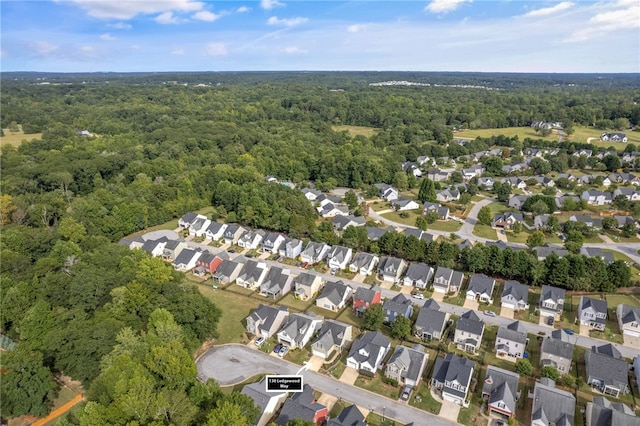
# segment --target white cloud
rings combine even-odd
[[[138,1],[130,0],[126,1],[108,0],[65,0],[85,10],[90,16],[101,19],[130,19],[140,14],[153,14],[167,12],[195,12],[203,9],[204,3],[191,0],[150,0]],[[54,0],[60,2],[64,0]]]
[[[204,10],[195,13],[192,17],[194,19],[207,22],[213,22],[222,17],[222,14],[216,14],[212,12]]]
[[[296,46],[287,46],[289,47],[285,47],[284,52],[288,54],[304,54],[308,53],[308,50],[300,48]]]
[[[171,53],[172,55],[181,56],[185,54],[185,51],[182,49],[174,49],[176,50],[172,50]]]
[[[100,40],[108,41],[112,41],[116,39],[116,37],[115,37],[109,33],[106,33],[99,36]]]
[[[365,30],[367,26],[363,24],[355,24],[347,27],[347,31],[351,33],[355,33],[360,32]]]
[[[129,24],[122,22],[117,22],[119,23],[112,24],[108,24],[107,26],[114,29],[123,30],[128,30],[132,29],[132,26]]]
[[[219,42],[213,42],[206,45],[205,51],[208,56],[223,56],[227,54],[228,52],[227,46],[223,43]]]
[[[51,43],[47,41],[35,41],[33,42],[27,42],[26,46],[28,50],[37,55],[46,56],[55,53],[60,47]]]
[[[168,24],[176,24],[180,22],[178,18],[172,14],[174,13],[170,11],[166,11],[159,15],[154,19],[157,23],[165,25]]]
[[[261,8],[268,10],[275,9],[273,8],[285,6],[285,3],[280,2],[276,0],[261,0],[260,3]]]
[[[557,4],[557,5],[545,8],[530,11],[523,16],[527,17],[539,17],[552,15],[557,13],[568,9],[575,5],[574,3],[566,1]]]
[[[426,6],[425,10],[433,13],[437,13],[444,14],[455,10],[463,4],[467,2],[471,4],[472,0],[434,0]]]
[[[284,18],[280,19],[276,16],[273,16],[268,19],[267,23],[268,25],[277,26],[294,27],[306,23],[308,20],[308,18],[301,17],[289,18]]]
[[[235,10],[239,13],[245,13],[250,11],[252,9],[246,6],[242,6]]]
[[[565,41],[572,42],[578,42],[587,40],[602,36],[608,33],[640,28],[640,21],[638,18],[640,15],[640,4],[635,0],[620,0],[612,6],[615,8],[603,11],[592,16],[587,24],[583,25],[583,27],[573,32]]]

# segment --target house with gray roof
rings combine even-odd
[[[316,338],[310,347],[313,355],[322,357],[324,360],[328,359],[336,352],[342,352],[352,340],[352,326],[332,319],[327,319],[324,322]]]
[[[606,192],[595,190],[586,190],[581,194],[581,199],[586,201],[590,205],[600,205],[611,204],[612,200],[613,200],[611,192]]]
[[[352,257],[353,250],[350,248],[339,246],[333,246],[329,251],[327,255],[328,263],[329,268],[336,268],[342,270],[346,269]]]
[[[227,224],[212,221],[209,225],[205,231],[205,238],[214,241],[218,241],[223,237],[227,227]]]
[[[356,405],[352,405],[344,408],[337,417],[330,419],[326,426],[367,426],[364,415],[359,410]]]
[[[440,357],[436,359],[431,380],[431,386],[440,391],[443,399],[457,404],[466,407],[468,406],[467,396],[468,394],[475,367],[474,362],[467,358],[463,358],[453,354],[447,354],[444,358]]]
[[[464,273],[448,268],[439,266],[436,270],[434,275],[433,282],[434,291],[440,293],[446,294],[450,292],[458,292],[460,289],[464,280]]]
[[[343,308],[352,297],[353,288],[342,281],[335,282],[327,282],[322,293],[318,297],[316,300],[316,306],[333,311],[337,311]]]
[[[574,426],[574,420],[576,401],[575,396],[571,393],[556,388],[553,380],[546,378],[542,378],[541,381],[536,383],[534,387],[531,426]]]
[[[458,190],[445,188],[447,189],[437,190],[436,193],[436,200],[442,202],[449,202],[456,201],[460,199],[460,193]]]
[[[444,331],[450,318],[450,314],[445,312],[440,312],[440,307],[436,301],[432,299],[425,300],[425,302],[419,312],[414,326],[415,336],[427,341],[434,339],[439,340],[444,337]]]
[[[184,248],[178,255],[172,263],[174,268],[179,271],[188,271],[194,268],[198,259],[202,253],[199,248],[194,249],[188,248]]]
[[[526,351],[526,347],[528,343],[527,333],[525,328],[518,320],[508,325],[499,327],[496,337],[495,348],[496,354],[498,358],[505,359],[514,362],[523,357],[523,355]]]
[[[311,422],[317,425],[321,425],[325,423],[328,415],[328,411],[327,407],[317,402],[312,388],[308,384],[304,384],[302,392],[294,392],[291,397],[287,398],[278,417],[275,422],[278,425],[284,425],[293,420],[301,420]]]
[[[595,346],[585,352],[585,366],[587,383],[606,395],[608,395],[618,398],[621,393],[630,393],[628,374],[630,366],[628,362],[622,359],[621,353],[610,343],[600,346]]]
[[[379,190],[379,197],[384,199],[387,201],[392,201],[398,198],[398,190],[390,185],[383,183],[378,183],[373,185]]]
[[[413,305],[410,299],[403,294],[399,293],[391,299],[386,299],[383,305],[383,309],[385,314],[385,323],[390,323],[394,321],[396,317],[401,316],[408,318],[410,318],[413,311]]]
[[[640,308],[623,304],[619,304],[616,309],[616,314],[620,330],[624,337],[640,338]]]
[[[489,414],[496,413],[511,418],[515,416],[516,410],[516,402],[521,394],[518,392],[519,374],[490,365],[488,365],[482,389],[482,396],[487,402]]]
[[[285,240],[284,236],[278,233],[268,232],[264,237],[262,241],[262,246],[261,251],[263,252],[275,254],[278,253],[278,250]]]
[[[388,232],[392,232],[394,231],[393,227],[384,228],[380,228],[376,227],[366,226],[365,228],[367,233],[368,239],[373,242],[374,241],[378,241],[382,236]]]
[[[322,196],[322,192],[318,190],[310,188],[304,188],[301,190],[305,197],[306,198],[310,201],[315,201],[321,194]]]
[[[399,384],[403,385],[408,392],[419,384],[421,378],[428,360],[428,355],[424,351],[424,347],[419,344],[415,344],[412,348],[402,345],[397,345],[393,353],[386,364],[385,377],[395,380]]]
[[[402,273],[406,266],[406,263],[404,259],[397,258],[389,256],[383,256],[380,260],[377,270],[378,276],[384,281],[395,283],[399,281]]]
[[[494,227],[506,229],[512,229],[516,223],[523,223],[523,215],[520,213],[504,212],[506,213],[501,213],[495,214],[490,225]]]
[[[334,228],[338,231],[343,231],[351,226],[365,226],[366,220],[363,216],[359,216],[347,215],[345,216],[339,215],[334,217],[332,221]]]
[[[381,368],[382,362],[384,358],[390,349],[391,342],[388,338],[378,331],[366,333],[361,337],[354,340],[347,358],[347,366],[359,370],[365,370],[369,372],[374,373]]]
[[[429,202],[424,202],[422,209],[422,215],[426,215],[430,213],[435,213],[440,220],[445,220],[449,219],[449,215],[450,211],[449,207],[440,205],[442,204]],[[448,191],[450,190],[445,190]],[[454,191],[457,192],[459,191]]]
[[[559,319],[563,311],[566,291],[562,289],[544,284],[541,288],[541,294],[539,302],[540,316],[543,317],[554,317],[555,320]]]
[[[177,240],[170,240],[166,242],[162,255],[163,260],[174,261],[177,257],[182,251],[188,247],[184,240],[181,239]],[[144,240],[141,240],[139,247],[134,247],[130,246],[131,249],[136,248],[141,248],[144,243]]]
[[[260,286],[260,293],[268,297],[276,298],[284,295],[290,292],[292,288],[293,278],[290,270],[275,266],[270,268],[264,280]]]
[[[536,252],[537,260],[541,261],[545,259],[553,253],[554,254],[559,257],[563,257],[569,254],[568,250],[562,248],[550,246],[543,246],[541,247],[537,247],[533,250]]]
[[[470,310],[461,315],[456,324],[454,340],[458,348],[469,352],[476,353],[480,347],[484,330],[484,324],[473,310]]]
[[[474,300],[487,303],[493,303],[492,296],[496,280],[483,274],[474,274],[470,276],[466,297],[469,300]]]
[[[282,405],[287,398],[288,392],[283,391],[277,392],[266,392],[266,377],[261,380],[261,381],[245,385],[240,393],[247,396],[253,400],[255,406],[259,408],[260,412],[258,419],[254,424],[254,426],[266,426],[273,415]]]
[[[227,284],[235,281],[242,270],[247,259],[243,256],[239,256],[231,260],[232,259],[223,260],[212,276],[213,280],[218,283]]]
[[[406,286],[410,286],[415,287],[419,289],[426,289],[429,283],[433,276],[434,272],[433,268],[428,265],[424,263],[411,263],[407,271],[403,280],[403,284]]]
[[[226,245],[231,245],[237,243],[244,233],[248,232],[246,229],[238,225],[232,224],[227,226],[223,234],[223,236]]]
[[[236,284],[248,289],[256,288],[261,286],[268,272],[268,267],[266,263],[258,260],[248,260],[245,264],[240,273],[236,279]]]
[[[379,257],[375,255],[369,253],[363,252],[358,252],[353,258],[349,266],[350,272],[355,272],[367,276],[372,274],[374,270],[375,266],[379,262]]]
[[[305,248],[300,255],[301,261],[311,264],[317,263],[324,260],[331,249],[331,247],[325,243],[321,242],[309,242]]]
[[[358,287],[355,292],[353,296],[353,309],[357,317],[358,316],[362,316],[371,305],[376,304],[381,304],[381,288],[375,285],[370,288],[362,287]]]
[[[308,300],[314,297],[319,291],[322,285],[323,281],[321,277],[317,275],[312,271],[308,272],[304,272],[300,274],[294,278],[295,293],[295,297],[301,300]]]
[[[246,327],[247,332],[254,335],[270,338],[280,329],[283,323],[288,317],[288,308],[283,306],[276,307],[260,304],[246,319],[247,326]]]
[[[528,195],[512,195],[508,201],[508,205],[509,207],[514,208],[518,210],[522,210],[522,208],[525,202],[529,197]]]
[[[507,280],[504,285],[504,289],[501,298],[501,306],[511,309],[515,311],[529,308],[528,298],[529,292],[529,286],[514,280]]]
[[[321,326],[323,322],[323,318],[312,313],[295,313],[289,315],[281,329],[277,334],[278,340],[279,342],[287,345],[292,349],[305,347],[315,333]]]
[[[588,402],[585,414],[586,416],[586,426],[640,426],[640,420],[632,409],[623,403],[617,402],[612,402],[605,398],[600,396],[593,397],[592,402]]]
[[[569,338],[570,336],[563,330],[556,330],[552,332],[550,337],[543,339],[540,351],[540,364],[543,366],[551,366],[556,368],[560,374],[567,374],[571,369],[574,345],[570,343]]]
[[[588,257],[597,257],[604,261],[607,264],[613,263],[615,259],[612,252],[604,252],[601,248],[595,247],[583,247],[580,249],[580,253]]]
[[[159,257],[164,253],[164,249],[169,240],[169,239],[165,237],[160,238],[155,240],[150,239],[145,241],[141,247],[141,251],[142,250],[148,253],[153,257]]]
[[[604,300],[596,299],[584,296],[581,296],[578,307],[578,317],[580,324],[595,330],[603,331],[605,328],[607,316],[607,302]]]
[[[210,220],[205,217],[199,217],[194,220],[191,224],[188,229],[189,235],[197,237],[202,237],[210,224],[211,224],[211,220]]]
[[[278,250],[279,255],[291,259],[295,259],[299,256],[302,251],[302,247],[303,245],[301,240],[295,238],[285,237],[284,241],[280,246]]]
[[[244,234],[238,241],[238,246],[248,249],[257,249],[262,241],[265,235],[266,235],[265,231],[261,230],[251,231]]]

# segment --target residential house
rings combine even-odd
[[[416,177],[421,177],[423,174],[422,170],[414,163],[409,161],[408,162],[402,163],[402,170],[406,173],[410,173],[414,175]]]
[[[395,200],[391,200],[390,205],[397,211],[403,211],[414,210],[420,208],[420,205],[416,201],[408,199],[404,197],[399,197]]]
[[[433,212],[437,214],[438,219],[443,220],[447,220],[449,217],[449,211],[450,213],[449,207],[443,206],[441,204],[437,203],[425,202],[423,205],[422,215],[426,215]]]
[[[588,257],[597,257],[604,261],[607,264],[614,262],[615,259],[612,252],[604,252],[601,248],[593,247],[583,247],[580,249],[580,253]]]
[[[327,255],[327,262],[329,267],[338,269],[343,270],[347,268],[352,257],[352,249],[350,248],[339,246],[333,246],[329,251]]]
[[[424,263],[411,263],[407,271],[403,280],[403,284],[406,286],[412,286],[421,289],[426,289],[429,283],[433,276],[434,272],[433,268],[428,265]]]
[[[345,349],[352,340],[352,326],[332,319],[327,319],[324,322],[316,338],[311,345],[311,350],[313,355],[321,357],[326,360],[330,358],[336,352],[340,353]]]
[[[640,418],[636,417],[635,413],[631,408],[624,404],[619,402],[614,403],[603,397],[599,396],[593,398],[592,402],[587,402],[586,414],[586,426],[640,426]]]
[[[284,236],[280,234],[270,232],[265,235],[262,241],[262,252],[277,254],[280,247],[285,240]]]
[[[406,266],[406,263],[404,259],[397,258],[389,256],[383,256],[380,260],[378,265],[377,272],[378,276],[384,281],[395,283],[399,281],[401,275]]]
[[[614,200],[616,197],[621,195],[625,197],[630,201],[640,201],[640,191],[635,188],[627,188],[621,187],[623,188],[618,188],[614,190],[613,195]]]
[[[424,351],[424,347],[419,344],[415,344],[412,348],[402,345],[397,345],[393,353],[386,364],[385,377],[395,380],[399,384],[403,385],[408,392],[419,384],[421,378],[428,360],[428,355]]]
[[[475,164],[473,165],[472,165],[468,168],[463,168],[462,171],[463,179],[468,180],[469,180],[475,177],[481,177],[482,175],[486,170],[486,169],[483,165],[479,164]]]
[[[543,230],[547,228],[549,219],[552,216],[549,214],[542,214],[534,217],[534,228],[539,230]]]
[[[176,259],[182,251],[188,247],[186,243],[182,240],[170,240],[166,242],[162,255],[162,258],[165,260],[172,261]],[[142,247],[142,244],[139,246]]]
[[[183,228],[187,230],[196,219],[207,219],[206,216],[198,214],[191,212],[189,212],[180,218],[178,222],[178,226]]]
[[[546,338],[542,341],[540,353],[540,362],[542,366],[551,366],[556,368],[560,374],[567,374],[571,369],[574,346],[570,343],[568,334],[563,330],[556,330],[551,333],[551,336]]]
[[[543,377],[540,381],[535,383],[533,395],[533,402],[531,420],[531,426],[573,426],[575,423],[575,414],[576,400],[574,395],[570,392],[562,390],[556,388],[553,380]]]
[[[197,237],[201,237],[204,236],[206,231],[211,223],[211,221],[205,217],[197,217],[191,224],[188,229],[189,229],[189,235]]]
[[[498,240],[496,241],[487,241],[483,244],[487,247],[496,246],[501,251],[506,249],[507,247],[514,251],[524,250],[524,248],[519,246],[514,245],[505,243],[504,241]]]
[[[609,343],[598,347],[594,346],[585,352],[585,365],[587,384],[597,389],[604,394],[618,398],[621,393],[630,393],[628,377],[630,366],[628,362],[622,359],[620,352],[615,348],[613,344]]]
[[[285,237],[284,241],[280,246],[278,251],[279,255],[291,259],[296,259],[300,254],[302,250],[302,241],[295,238]]]
[[[458,348],[469,352],[476,353],[480,347],[481,342],[484,331],[484,324],[473,310],[470,310],[461,315],[457,322],[455,331],[454,340]]]
[[[307,200],[312,201],[316,201],[316,200],[322,193],[321,191],[309,188],[304,188],[301,190]]]
[[[184,248],[180,253],[175,259],[172,263],[175,269],[179,271],[188,271],[194,268],[198,259],[202,253],[200,249],[196,249]]]
[[[581,150],[577,150],[571,155],[578,157],[582,156],[589,157],[592,155],[593,151],[588,149],[579,149]]]
[[[281,329],[277,334],[278,340],[280,343],[288,345],[291,349],[302,348],[307,345],[314,334],[322,326],[323,318],[312,313],[295,313],[289,315]]]
[[[261,380],[261,381],[245,385],[240,393],[251,398],[255,406],[260,410],[260,414],[253,426],[266,426],[273,415],[282,405],[286,399],[288,394],[286,391],[274,392],[266,390],[266,377]]]
[[[518,320],[508,325],[499,327],[496,337],[495,349],[497,357],[502,359],[506,359],[514,362],[518,359],[522,358],[524,353],[526,352],[526,347],[528,343],[527,333],[525,328]]]
[[[287,307],[281,306],[276,307],[260,304],[246,319],[246,329],[248,333],[268,339],[272,337],[281,327],[287,319],[289,315]]]
[[[375,255],[363,252],[358,252],[353,258],[349,267],[350,272],[354,272],[358,273],[362,275],[370,275],[373,273],[375,265],[379,262],[379,258]]]
[[[236,284],[249,289],[253,289],[261,286],[268,272],[268,267],[266,263],[255,260],[248,260],[237,277],[236,280]]]
[[[268,297],[276,298],[285,295],[291,291],[293,281],[293,277],[290,270],[273,266],[269,270],[264,280],[260,286],[260,293]]]
[[[555,287],[547,285],[543,285],[541,288],[541,294],[539,302],[540,316],[545,317],[552,317],[556,320],[559,319],[563,311],[565,296],[565,290]]]
[[[265,231],[261,230],[256,230],[258,231],[253,231],[245,233],[238,241],[237,245],[243,248],[254,250],[258,248],[265,236]]]
[[[554,254],[559,257],[563,257],[569,254],[568,250],[561,248],[550,246],[543,246],[541,247],[536,247],[534,250],[536,253],[538,261],[541,261],[545,259],[553,253]]]
[[[381,368],[383,360],[390,349],[391,343],[389,339],[380,332],[376,331],[366,333],[361,337],[354,340],[347,358],[347,366],[359,370],[363,370],[374,373]]]
[[[434,274],[433,283],[434,291],[440,293],[446,294],[450,292],[458,292],[460,289],[464,280],[464,276],[461,272],[453,270],[452,269],[439,266]]]
[[[355,292],[353,296],[353,309],[357,316],[362,316],[368,307],[374,304],[381,304],[381,288],[377,286],[373,286],[368,289],[364,287],[358,287]]]
[[[331,247],[325,243],[321,242],[314,242],[310,241],[300,255],[301,261],[311,264],[317,263],[324,260],[331,249]]]
[[[228,253],[224,252],[220,252],[216,255],[207,251],[204,251],[201,256],[197,259],[196,264],[196,268],[203,268],[204,270],[212,275],[216,272],[217,268],[221,265],[223,261],[229,259]]]
[[[328,416],[328,407],[318,403],[314,394],[314,390],[307,384],[304,384],[302,392],[294,392],[291,397],[286,399],[279,415],[275,422],[278,425],[284,425],[293,420],[299,420],[311,422],[318,426],[324,425]]]
[[[586,190],[581,194],[581,199],[586,201],[590,205],[600,205],[611,204],[612,200],[612,195],[610,192],[606,192],[594,190]]]
[[[153,257],[158,257],[162,255],[164,251],[166,245],[169,241],[167,237],[163,237],[155,240],[146,240],[141,247],[141,251],[142,250],[148,253]]]
[[[495,182],[495,179],[491,177],[479,177],[478,180],[477,186],[482,189],[486,190],[490,190],[493,189],[493,186]]]
[[[367,234],[368,238],[371,242],[376,241],[378,241],[382,236],[388,232],[393,232],[394,228],[390,226],[386,228],[382,228],[374,227],[366,226],[368,227],[365,227]]]
[[[631,173],[613,173],[608,176],[609,180],[613,183],[618,183],[623,185],[632,184],[637,185],[640,181],[637,176]]]
[[[327,426],[367,426],[364,415],[359,410],[356,405],[352,405],[343,409],[337,417],[331,418],[327,424]]]
[[[574,195],[568,194],[564,194],[558,197],[555,197],[554,201],[558,209],[561,209],[564,205],[567,200],[571,200],[575,203],[579,203],[580,202],[580,198]]]
[[[435,182],[445,182],[449,180],[451,173],[452,172],[448,170],[444,170],[435,168],[436,169],[430,169],[427,173],[427,177],[431,180]]]
[[[399,293],[391,299],[386,299],[383,305],[383,309],[385,314],[385,323],[390,323],[394,321],[396,317],[401,316],[408,318],[410,318],[413,311],[413,305],[410,299],[403,294]]]
[[[128,239],[130,238],[123,238],[119,240],[118,244],[121,245],[125,246],[131,250],[138,249],[142,249],[142,248],[146,241],[145,240],[142,236],[135,236],[135,237]]]
[[[233,225],[228,225],[224,232],[223,236],[225,241],[225,244],[229,245],[236,244],[242,236],[242,235],[248,231],[239,225],[235,225],[231,224]]]
[[[618,133],[604,133],[600,136],[600,140],[605,141],[619,142],[626,143],[628,139],[627,138],[626,134],[624,133],[616,132]]]
[[[316,300],[316,306],[325,309],[336,311],[342,309],[351,298],[353,290],[352,287],[346,284],[342,281],[335,282],[327,282],[322,293],[318,297]]]
[[[510,186],[512,188],[521,189],[526,189],[527,186],[524,180],[518,177],[507,177],[502,179],[502,184],[506,184]]]
[[[415,228],[405,228],[402,233],[405,237],[409,237],[412,236],[419,240],[423,240],[429,243],[433,241],[434,241],[435,236],[419,229]]]
[[[474,300],[486,303],[493,303],[492,296],[496,280],[483,274],[474,274],[470,276],[466,297],[469,300]]]
[[[436,359],[431,380],[431,386],[440,391],[443,399],[457,404],[463,406],[468,406],[467,398],[475,367],[474,362],[467,358],[463,358],[451,353],[442,358],[440,357]]]
[[[512,229],[515,223],[523,224],[523,217],[521,213],[504,212],[504,213],[495,214],[492,220],[491,226],[494,227],[508,229]]]
[[[205,231],[205,238],[214,241],[218,241],[223,237],[225,232],[228,225],[223,223],[219,223],[214,221],[212,221],[209,225]]]
[[[640,308],[623,304],[618,304],[616,311],[616,315],[620,329],[620,331],[625,337],[628,336],[634,338],[640,338]]]
[[[223,260],[216,270],[212,277],[215,282],[223,284],[227,284],[235,281],[242,270],[247,259],[242,256],[240,256],[233,259]]]
[[[358,216],[348,215],[344,216],[340,215],[333,218],[332,222],[334,227],[338,231],[342,231],[351,226],[364,226],[367,220],[362,216]]]
[[[332,218],[339,215],[349,215],[349,210],[347,206],[340,204],[336,204],[329,202],[322,204],[316,208],[320,216],[324,218]]]
[[[585,296],[581,296],[578,309],[578,318],[581,325],[587,326],[591,329],[602,331],[605,329],[607,314],[607,302],[604,300],[590,298]]]
[[[545,187],[554,187],[556,182],[552,179],[548,177],[544,176],[534,176],[529,179],[533,179],[536,180],[537,184],[542,186]]]
[[[524,163],[520,163],[509,165],[503,165],[502,168],[502,172],[506,174],[520,173],[521,172],[529,167],[527,163],[526,162]]]
[[[573,215],[569,217],[569,221],[576,222],[583,222],[588,226],[595,229],[602,229],[602,219],[597,217],[592,217],[588,215]]]
[[[493,413],[510,418],[514,418],[516,411],[516,402],[521,394],[518,392],[519,374],[490,365],[487,368],[482,390],[482,397],[487,403],[488,410],[490,417]]]
[[[514,208],[518,210],[522,210],[522,208],[525,202],[529,197],[528,195],[512,195],[509,200],[508,202],[508,206],[512,208]]]
[[[427,299],[418,314],[414,327],[415,331],[415,336],[427,341],[432,339],[439,340],[444,337],[444,331],[450,318],[450,314],[445,312],[440,312],[440,307],[436,301],[432,299]]]
[[[634,218],[630,216],[616,215],[612,216],[615,218],[618,223],[618,228],[621,228],[630,223],[631,224],[632,224],[637,231],[637,224]]]
[[[529,292],[529,286],[514,280],[507,280],[504,285],[504,289],[501,298],[501,306],[511,309],[515,311],[529,308],[528,298]]]
[[[447,202],[458,201],[460,198],[460,193],[458,190],[448,189],[443,189],[441,190],[437,190],[436,193],[436,200],[442,202]]]
[[[312,271],[310,272],[304,272],[298,275],[294,279],[295,293],[295,297],[301,300],[308,300],[314,297],[319,291],[322,285],[323,279]]]
[[[384,199],[387,201],[392,201],[398,199],[398,190],[392,186],[384,183],[373,184],[379,191],[379,197]]]

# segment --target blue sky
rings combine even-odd
[[[147,0],[83,0],[23,1],[1,0],[0,5],[1,42],[0,61],[2,71],[56,71],[60,72],[129,71],[324,70],[387,70],[521,72],[640,72],[640,0],[588,1],[454,0],[406,1],[298,1],[278,0],[245,1]]]

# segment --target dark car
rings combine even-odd
[[[411,393],[411,387],[407,386],[405,386],[401,395],[401,399],[406,402],[409,398]]]
[[[279,353],[280,349],[284,346],[283,345],[279,343],[274,347],[273,352],[275,353]]]
[[[563,329],[564,332],[569,335],[574,335],[575,333],[574,331],[568,328]]]
[[[554,318],[553,316],[549,316],[547,319],[547,323],[549,326],[553,326],[554,322]]]

